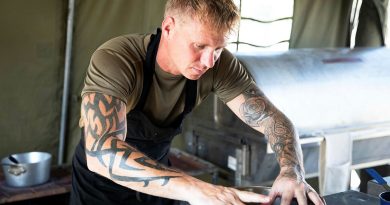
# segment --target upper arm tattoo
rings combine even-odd
[[[240,106],[239,113],[245,122],[249,125],[255,128],[258,127],[263,128],[265,136],[268,137],[271,146],[277,155],[279,163],[281,167],[296,167],[300,170],[301,165],[299,153],[300,153],[297,141],[295,137],[296,133],[290,120],[281,113],[274,107],[260,90],[256,86],[252,86],[243,93],[244,101]]]
[[[268,116],[273,114],[273,110],[269,108],[271,108],[265,101],[263,93],[259,90],[254,88],[249,88],[251,89],[246,90],[243,95],[245,100],[241,105],[240,108],[240,112],[241,116],[247,124],[253,127],[259,127],[261,122]]]
[[[133,171],[144,172],[146,168],[150,168],[161,171],[167,171],[171,173],[178,173],[175,171],[164,167],[142,154],[141,157],[136,158],[131,154],[138,152],[137,150],[124,142],[126,135],[126,107],[124,103],[117,98],[107,95],[96,93],[85,94],[82,103],[82,116],[84,121],[85,146],[86,155],[98,159],[99,165],[108,169],[111,179],[120,181],[133,182],[144,182],[144,187],[148,186],[151,181],[162,180],[162,185],[166,185],[170,179],[179,176],[156,176],[134,177],[130,176]],[[119,174],[118,170],[125,171],[128,175]]]

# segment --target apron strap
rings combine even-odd
[[[161,36],[161,30],[159,27],[156,34],[151,35],[151,39],[149,44],[147,48],[146,59],[144,63],[145,66],[143,70],[144,71],[143,80],[143,87],[140,99],[136,105],[135,110],[142,110],[145,104],[150,87],[152,83],[155,66],[157,51]],[[175,128],[180,126],[184,118],[187,114],[191,112],[194,107],[196,102],[197,90],[197,80],[191,80],[187,79],[185,87],[186,94],[184,111],[174,120],[171,126]]]
[[[173,127],[180,127],[182,123],[183,120],[187,114],[191,112],[194,107],[196,102],[197,90],[197,81],[195,80],[189,80],[188,78],[185,87],[186,85],[186,91],[185,104],[184,111],[175,119],[171,125]]]
[[[143,73],[144,71],[143,80],[143,87],[140,99],[137,104],[135,108],[137,110],[142,110],[145,104],[147,96],[148,93],[152,82],[155,65],[156,57],[161,35],[161,30],[159,27],[156,34],[151,35],[151,39],[149,44],[148,44],[146,56],[146,60],[144,62],[145,68],[144,66]]]

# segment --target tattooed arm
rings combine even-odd
[[[243,192],[230,188],[212,185],[204,182],[180,172],[165,167],[150,159],[135,148],[124,142],[126,135],[126,107],[124,103],[115,97],[97,93],[88,93],[83,96],[81,112],[84,123],[85,145],[87,163],[88,169],[105,177],[121,185],[147,194],[179,200],[188,201],[192,204],[225,204],[228,202],[238,202],[242,201],[253,202],[266,202],[265,197],[260,195]]]
[[[272,190],[272,196],[281,195],[283,203],[287,204],[295,196],[300,204],[306,205],[306,194],[316,204],[322,204],[322,203],[318,195],[313,188],[305,182],[304,175],[304,169],[302,160],[302,153],[297,133],[291,121],[270,102],[257,86],[253,84],[243,93],[231,101],[227,103],[230,109],[242,120],[248,125],[262,133],[267,137],[272,148],[276,154],[278,162],[280,166],[280,171],[279,175],[275,181]]]

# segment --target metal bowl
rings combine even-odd
[[[50,177],[51,154],[44,152],[28,152],[26,153],[13,154],[12,157],[16,159],[18,163],[12,162],[16,160],[11,160],[10,157],[6,157],[1,160],[3,171],[7,185],[15,187],[25,187],[32,186],[44,183],[48,181]]]

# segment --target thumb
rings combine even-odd
[[[240,199],[241,201],[249,203],[267,203],[271,200],[270,199],[268,196],[251,192],[245,191],[241,191],[234,189],[235,192]]]

